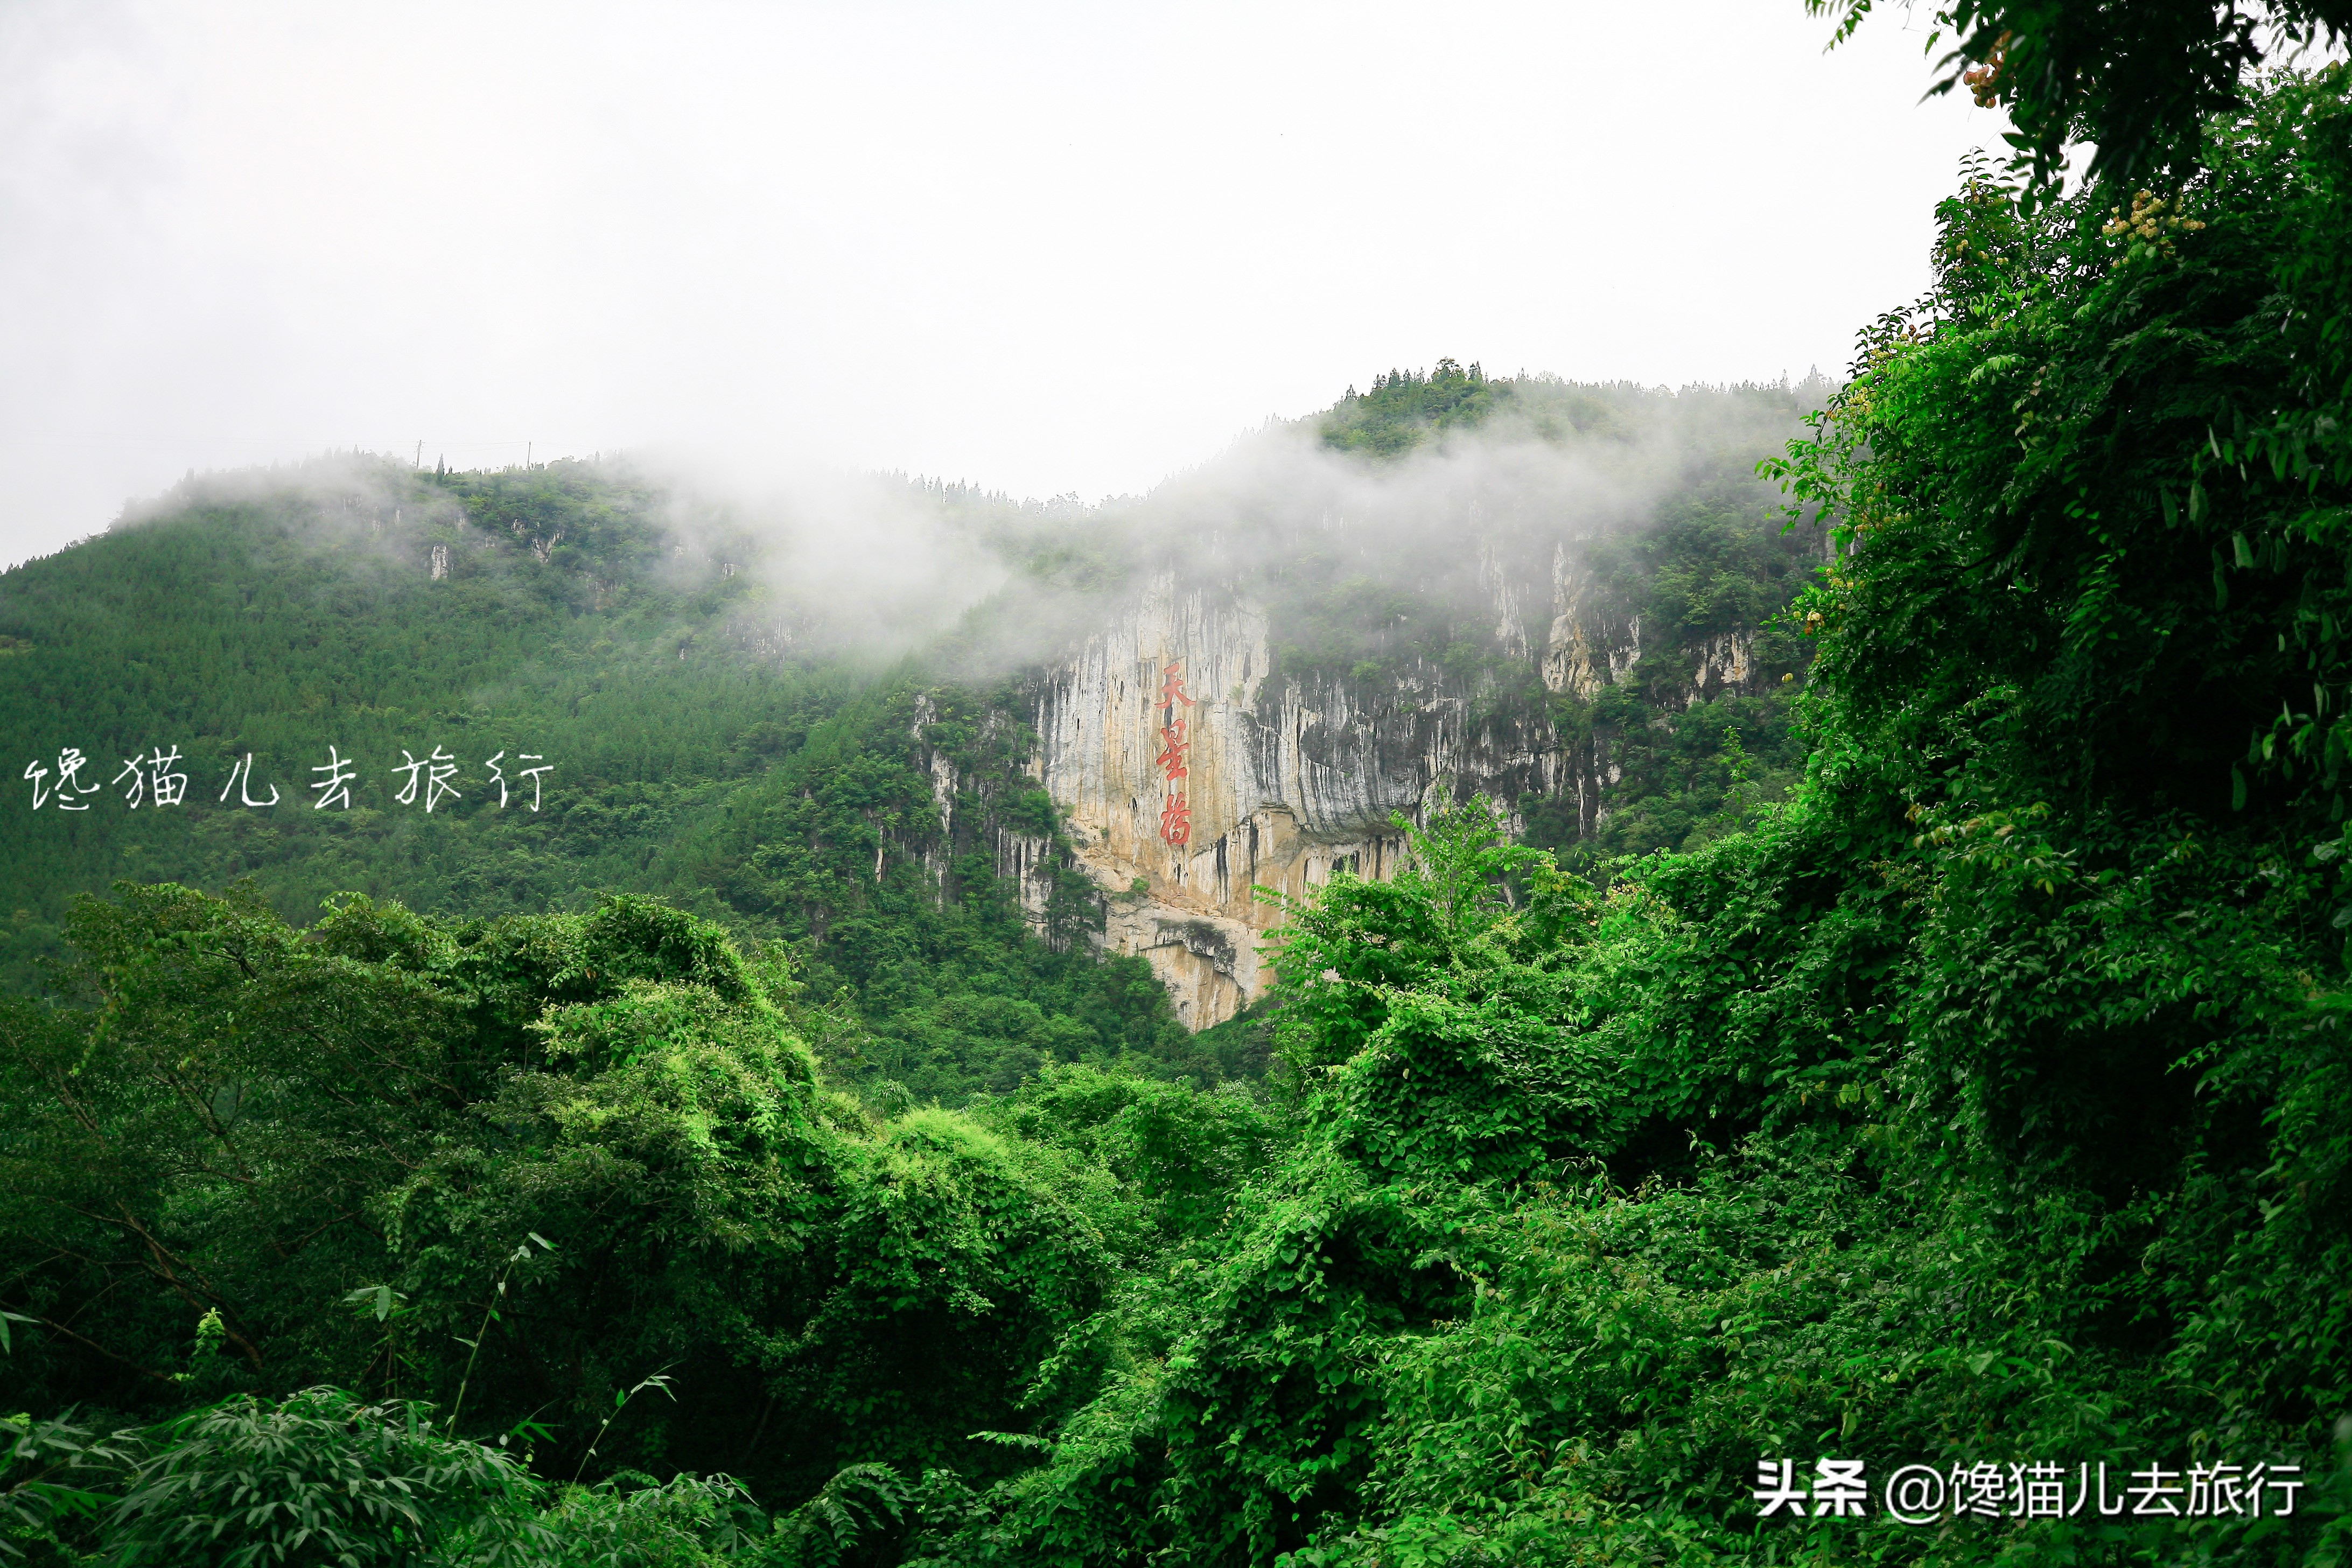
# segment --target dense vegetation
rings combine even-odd
[[[1796,385],[1664,390],[1576,384],[1546,376],[1495,379],[1446,360],[1429,372],[1391,371],[1361,395],[1353,389],[1321,420],[1320,439],[1328,449],[1391,460],[1478,437],[1482,454],[1511,453],[1511,440],[1570,450],[1647,500],[1639,526],[1570,525],[1579,617],[1612,624],[1631,665],[1591,689],[1543,680],[1525,653],[1501,644],[1481,574],[1493,563],[1521,583],[1548,583],[1561,567],[1562,518],[1496,481],[1423,502],[1454,527],[1405,539],[1375,531],[1373,551],[1350,552],[1340,540],[1286,540],[1276,566],[1253,585],[1282,637],[1277,660],[1284,671],[1380,679],[1412,660],[1480,679],[1484,710],[1540,719],[1572,757],[1591,759],[1601,803],[1584,818],[1572,792],[1530,793],[1513,802],[1530,843],[1553,849],[1564,864],[1600,875],[1622,858],[1693,847],[1733,827],[1745,806],[1784,796],[1801,770],[1804,749],[1789,700],[1810,661],[1810,647],[1785,613],[1822,560],[1822,535],[1811,519],[1795,529],[1759,492],[1754,468],[1831,389],[1816,376]],[[1736,641],[1753,671],[1744,683],[1702,686],[1700,663]],[[1539,645],[1549,634],[1549,613],[1529,635]]]
[[[1866,333],[1862,360],[1776,472],[1838,542],[1790,620],[1815,652],[1790,713],[1802,775],[1768,802],[1737,756],[1664,852],[1585,871],[1503,834],[1485,800],[1435,816],[1393,882],[1340,878],[1287,915],[1264,1080],[1184,1056],[1123,970],[1024,933],[982,860],[896,884],[873,858],[931,798],[890,738],[930,727],[997,789],[985,810],[1029,814],[987,695],[853,682],[707,814],[657,834],[716,916],[768,918],[790,942],[635,894],[475,916],[355,894],[302,928],[257,892],[129,885],[59,917],[72,956],[49,995],[0,1011],[0,1292],[11,1432],[0,1515],[12,1551],[122,1562],[1533,1565],[1610,1562],[2336,1563],[2352,1547],[2352,840],[2342,779],[2352,742],[2352,72],[2265,80],[2169,187],[2030,195],[1979,168],[1942,208],[1936,291]],[[1778,556],[1698,496],[1640,579],[1694,619],[1771,609]],[[1864,1462],[1874,1489],[1860,1517],[1759,1510],[1758,1463],[1791,1459],[1801,1495],[1832,1457]],[[1904,1464],[1987,1468],[1975,1515],[1900,1522],[1877,1489]],[[2110,1497],[2161,1465],[2181,1511],[2065,1508],[2103,1464]],[[1443,433],[1411,378],[1384,378],[1357,427]],[[2261,1514],[2211,1508],[2213,1466],[2263,1470]],[[952,1066],[958,1105],[912,1103],[919,1058]],[[880,1096],[855,1063],[896,1049],[901,1089]],[[1664,769],[1690,736],[1647,717]]]
[[[1011,1082],[1046,1058],[1192,1052],[1139,963],[1097,963],[1068,941],[1032,942],[978,845],[995,823],[1051,831],[1052,805],[1008,769],[1020,731],[982,724],[989,694],[940,689],[917,721],[920,679],[846,652],[800,660],[761,657],[745,640],[781,614],[751,571],[757,542],[708,525],[681,540],[660,495],[630,478],[578,466],[418,479],[379,464],[327,462],[273,484],[185,486],[152,517],[0,577],[0,745],[49,776],[16,781],[0,831],[11,873],[0,981],[24,994],[58,954],[69,900],[124,878],[223,889],[243,878],[284,918],[308,922],[329,897],[351,891],[468,917],[590,905],[603,889],[655,889],[747,936],[798,944],[808,984],[848,998],[820,1041],[848,1063],[866,1060],[924,1099]],[[159,749],[181,753],[186,800],[131,808],[121,763]],[[965,769],[961,835],[942,836],[929,774],[915,765],[917,733]],[[396,763],[438,751],[455,759],[457,795],[426,815]],[[358,765],[348,808],[315,809],[329,745]],[[52,759],[68,744],[93,760],[79,779],[99,792],[29,804],[59,783]],[[285,802],[265,813],[216,795],[251,752],[250,797]],[[551,763],[536,811],[523,752]],[[953,862],[944,891],[923,873],[927,849]],[[505,805],[482,763],[504,756]]]
[[[1802,753],[1783,693],[1687,701],[1693,644],[1742,627],[1772,668],[1802,668],[1799,641],[1774,618],[1807,579],[1808,544],[1781,536],[1751,468],[1797,419],[1807,387],[1658,393],[1531,379],[1486,384],[1486,401],[1441,421],[1462,374],[1444,364],[1433,375],[1383,380],[1384,438],[1371,472],[1458,434],[1580,448],[1658,469],[1654,514],[1590,545],[1601,593],[1654,627],[1633,680],[1593,700],[1547,692],[1527,656],[1498,642],[1482,589],[1431,530],[1401,542],[1392,519],[1348,537],[1262,502],[1232,562],[1188,563],[1167,546],[1167,516],[1193,497],[1090,511],[1018,507],[952,487],[904,487],[943,539],[1003,564],[1012,584],[911,654],[886,654],[829,634],[825,606],[796,593],[789,541],[620,469],[567,463],[520,471],[416,474],[378,459],[335,458],[278,474],[194,479],[95,540],[0,575],[0,752],[15,759],[0,843],[12,871],[0,922],[0,987],[34,994],[62,952],[69,900],[124,879],[223,889],[240,880],[296,925],[346,891],[455,919],[591,907],[601,890],[655,892],[751,942],[788,944],[814,998],[813,1044],[836,1069],[921,1102],[1009,1089],[1045,1061],[1093,1058],[1205,1081],[1263,1070],[1263,1029],[1185,1037],[1138,963],[1096,963],[1085,939],[1103,920],[1099,890],[1071,871],[1031,930],[993,864],[997,834],[1055,835],[1054,805],[1022,771],[1032,744],[1023,673],[1062,640],[1095,630],[1119,592],[1181,566],[1265,605],[1284,679],[1350,680],[1379,703],[1384,683],[1431,668],[1529,722],[1611,746],[1622,771],[1599,835],[1540,795],[1518,802],[1535,837],[1585,865],[1723,832],[1726,803],[1784,792]],[[1535,582],[1549,570],[1553,513],[1490,519]],[[131,806],[135,759],[177,752],[184,800]],[[428,813],[401,760],[446,756],[455,790]],[[348,808],[316,809],[330,749],[354,766]],[[1360,412],[1349,398],[1309,426],[1326,446],[1346,451]],[[70,785],[61,778],[67,747],[89,759]],[[526,782],[526,754],[554,771]],[[503,758],[504,802],[486,763]]]

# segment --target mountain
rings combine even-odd
[[[0,576],[7,754],[26,759],[5,826],[14,877],[7,974],[26,987],[69,897],[124,877],[219,887],[247,876],[292,920],[346,890],[470,915],[583,903],[598,888],[661,891],[755,937],[797,941],[879,1021],[907,1010],[878,999],[867,921],[996,920],[990,951],[1023,951],[993,908],[1010,902],[1053,955],[1087,946],[1148,959],[1191,1028],[1223,1021],[1256,995],[1257,884],[1300,895],[1338,864],[1381,873],[1398,810],[1417,820],[1450,792],[1495,794],[1532,837],[1592,856],[1676,845],[1720,826],[1734,735],[1757,799],[1784,781],[1795,755],[1777,679],[1796,669],[1795,640],[1770,617],[1801,580],[1818,535],[1787,535],[1751,468],[1792,425],[1796,396],[1493,383],[1446,363],[1431,375],[1385,377],[1321,418],[1134,506],[1055,519],[957,491],[914,490],[931,523],[1003,563],[1013,584],[897,662],[825,634],[821,607],[792,594],[792,546],[740,517],[688,515],[672,489],[587,465],[429,477],[363,458],[188,482],[95,540]],[[1158,832],[1157,723],[1133,704],[1170,661],[1190,668],[1197,822],[1181,855]],[[946,1029],[948,1062],[1062,1028],[1057,1050],[1170,1047],[1122,984],[1073,1037],[1070,1012]],[[1059,638],[985,650],[981,681],[956,679],[992,620],[1031,619],[1042,603]],[[1110,689],[1118,656],[1152,666],[1118,701]],[[919,1066],[888,1058],[925,1085],[965,1067]],[[1477,387],[1481,418],[1440,416]],[[1170,549],[1209,524],[1208,552]]]
[[[1820,389],[1662,395],[1535,381],[1494,383],[1446,363],[1428,376],[1383,377],[1320,421],[1321,463],[1284,453],[1171,486],[1148,508],[1159,550],[1081,647],[1024,685],[1039,746],[1029,764],[1062,816],[1065,858],[1023,844],[1020,866],[1082,868],[1108,899],[1107,946],[1148,956],[1193,1027],[1232,1017],[1263,990],[1256,946],[1282,910],[1255,889],[1302,900],[1339,868],[1379,880],[1393,873],[1402,841],[1395,819],[1422,824],[1451,800],[1482,794],[1504,804],[1512,833],[1580,865],[1702,841],[1788,784],[1800,754],[1788,700],[1805,667],[1804,645],[1780,613],[1823,557],[1820,529],[1790,526],[1754,465],[1794,431],[1797,400]],[[1163,833],[1165,726],[1185,721],[1184,842]]]
[[[927,542],[992,565],[1002,585],[958,616],[943,605],[894,647],[863,640],[809,579],[813,531],[620,468],[569,462],[498,473],[419,473],[364,457],[188,481],[90,540],[0,576],[0,737],[16,793],[0,823],[10,874],[7,983],[32,988],[69,899],[124,878],[221,888],[242,879],[297,922],[346,891],[472,917],[588,903],[598,889],[658,892],[751,939],[795,943],[814,987],[844,1000],[839,1050],[925,1097],[1012,1082],[1044,1059],[1141,1053],[1171,1072],[1245,1073],[1264,1045],[1184,1046],[1177,1034],[1232,1019],[1261,994],[1262,884],[1301,898],[1340,866],[1377,878],[1394,868],[1397,813],[1417,823],[1454,795],[1503,800],[1517,832],[1583,863],[1700,840],[1787,785],[1799,754],[1787,701],[1801,645],[1776,617],[1821,553],[1819,529],[1790,531],[1755,473],[1818,389],[1663,392],[1486,378],[1447,362],[1427,375],[1400,374],[1137,501],[1058,514],[948,488],[877,482]],[[1163,835],[1160,688],[1171,665],[1182,683],[1192,826],[1181,847]]]

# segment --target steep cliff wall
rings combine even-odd
[[[1508,401],[1528,417],[1488,436],[1435,440],[1421,424],[1342,455],[1333,429],[1267,439],[1150,498],[1070,557],[1100,575],[1141,584],[1108,612],[1093,605],[1048,624],[1092,630],[1025,685],[1019,718],[1035,736],[1027,772],[1050,800],[1059,833],[997,832],[994,859],[1040,930],[1067,942],[1074,884],[1110,952],[1147,957],[1194,1029],[1229,1018],[1265,988],[1257,945],[1283,913],[1253,889],[1304,898],[1343,866],[1374,879],[1393,876],[1404,846],[1392,817],[1423,822],[1440,803],[1487,795],[1532,841],[1570,849],[1575,864],[1701,841],[1751,800],[1759,765],[1790,776],[1786,706],[1757,700],[1801,668],[1803,654],[1780,615],[1819,561],[1819,530],[1784,531],[1777,496],[1756,479],[1756,461],[1794,429],[1796,395],[1769,388],[1680,396],[1515,384]]]
[[[1163,577],[1036,692],[1034,774],[1055,802],[1078,862],[1107,896],[1106,944],[1112,952],[1144,955],[1171,987],[1181,1018],[1196,1028],[1230,1017],[1263,987],[1255,945],[1280,911],[1252,895],[1260,885],[1299,898],[1343,865],[1372,878],[1391,875],[1401,846],[1390,816],[1420,816],[1445,784],[1505,798],[1556,789],[1559,755],[1546,724],[1500,711],[1478,717],[1475,693],[1425,665],[1409,667],[1375,692],[1349,680],[1290,679],[1276,672],[1264,611]],[[1162,823],[1169,795],[1181,790],[1189,804],[1189,830],[1175,843]],[[1163,731],[1176,719],[1183,722],[1182,778],[1168,777]],[[1181,678],[1182,694],[1162,701],[1171,674]]]
[[[1413,658],[1342,674],[1282,669],[1265,610],[1239,595],[1161,577],[1032,692],[1037,747],[1031,772],[1055,803],[1076,862],[1104,895],[1106,948],[1145,957],[1170,989],[1181,1020],[1197,1029],[1233,1016],[1267,981],[1255,948],[1281,910],[1253,896],[1257,886],[1302,898],[1340,867],[1374,879],[1393,875],[1402,846],[1391,816],[1419,822],[1443,802],[1483,792],[1508,807],[1529,796],[1575,799],[1580,824],[1598,824],[1613,769],[1605,731],[1563,736],[1550,716],[1556,693],[1588,701],[1632,671],[1642,656],[1642,619],[1578,570],[1562,546],[1548,582],[1483,572],[1493,600],[1491,656],[1461,668]],[[1697,649],[1692,699],[1749,688],[1755,678],[1745,636],[1735,632]],[[1042,913],[1056,860],[1047,839],[1009,836],[996,847],[1001,873],[1022,880],[1024,904]],[[1167,801],[1181,792],[1189,806],[1189,833],[1166,831]],[[1181,778],[1169,777],[1167,730],[1182,720]],[[1539,621],[1521,607],[1550,601]]]

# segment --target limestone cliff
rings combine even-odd
[[[1103,896],[1107,950],[1145,957],[1170,989],[1181,1019],[1196,1029],[1233,1016],[1266,984],[1257,946],[1282,911],[1253,895],[1258,886],[1301,898],[1341,867],[1375,879],[1393,874],[1402,846],[1391,816],[1420,822],[1442,802],[1482,792],[1508,807],[1530,796],[1574,799],[1580,831],[1599,822],[1612,766],[1606,733],[1561,734],[1551,718],[1551,693],[1588,700],[1627,676],[1643,655],[1642,618],[1578,570],[1566,546],[1555,552],[1549,584],[1480,563],[1492,609],[1490,657],[1465,671],[1414,657],[1341,673],[1282,668],[1265,610],[1244,595],[1161,576],[1032,691],[1037,747],[1030,770],[1058,808],[1070,854]],[[1746,635],[1732,632],[1694,651],[1692,699],[1749,688],[1755,679]],[[1021,880],[1024,905],[1042,917],[1058,859],[1049,839],[1006,834],[996,847],[1001,873]],[[1173,843],[1162,822],[1170,795],[1181,793],[1189,807],[1189,832]],[[1169,778],[1165,726],[1182,719],[1181,779]],[[1523,605],[1549,598],[1549,616],[1535,620]]]

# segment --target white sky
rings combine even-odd
[[[1892,7],[1834,54],[1798,0],[1159,4],[1022,0],[470,5],[7,0],[0,35],[0,563],[53,550],[182,474],[356,446],[477,467],[593,450],[699,448],[741,470],[822,463],[906,470],[1034,495],[1139,492],[1265,419],[1307,413],[1387,368],[1480,359],[1489,370],[1683,384],[1842,369],[1856,326],[1925,287],[1933,203],[1953,186],[1958,156],[2001,129],[1959,94],[1922,105],[1925,33]]]

